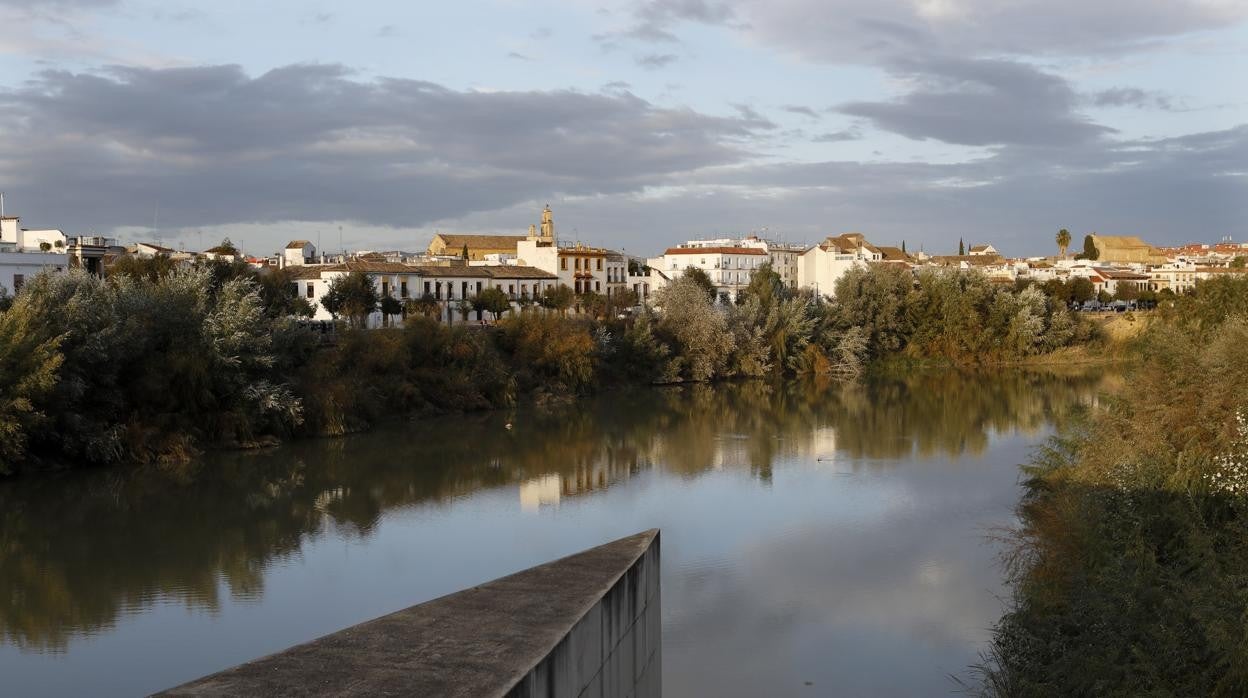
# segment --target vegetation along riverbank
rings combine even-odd
[[[1248,282],[1220,279],[1201,284],[1159,315],[1133,343],[1140,360],[1133,363],[1122,390],[1084,418],[1067,424],[1026,469],[1026,494],[1019,508],[1020,527],[1012,537],[1009,560],[1015,592],[1012,609],[1001,621],[982,670],[987,694],[1005,696],[1092,695],[1248,695],[1248,416],[1248,370],[1244,347],[1248,345]]]
[[[786,289],[770,269],[761,269],[736,305],[715,307],[708,280],[689,273],[652,298],[652,308],[622,315],[533,309],[503,317],[494,329],[451,327],[412,313],[397,327],[369,330],[343,329],[330,347],[293,319],[309,309],[278,272],[260,277],[245,265],[214,262],[181,269],[155,262],[122,267],[106,281],[81,273],[37,276],[0,309],[0,475],[51,468],[118,463],[179,461],[204,448],[254,445],[299,435],[332,435],[362,430],[382,420],[423,413],[503,407],[523,399],[574,396],[616,385],[705,381],[774,375],[856,376],[868,366],[890,358],[962,365],[1027,361],[1103,341],[1094,325],[1067,309],[1058,289],[994,284],[980,274],[932,271],[917,274],[884,265],[848,273],[838,284],[834,300]]]

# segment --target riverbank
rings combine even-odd
[[[1132,340],[1141,360],[1132,364],[1117,396],[1067,426],[1031,462],[1009,561],[1015,587],[1012,608],[997,626],[993,647],[982,668],[986,690],[993,695],[1245,695],[1248,691],[1248,670],[1243,660],[1248,649],[1248,595],[1241,580],[1248,578],[1248,366],[1243,359],[1248,337],[1248,321],[1241,313],[1248,304],[1248,282],[1220,280],[1199,286]]]
[[[918,274],[882,265],[845,274],[833,301],[785,288],[771,269],[761,267],[737,304],[724,307],[694,278],[681,277],[653,298],[655,310],[611,318],[570,317],[533,310],[502,318],[492,332],[450,327],[420,316],[408,316],[402,328],[343,330],[329,347],[289,318],[293,302],[286,287],[261,284],[245,266],[208,265],[103,281],[83,274],[42,275],[29,283],[0,318],[0,474],[111,464],[180,462],[205,449],[270,443],[275,439],[355,433],[394,418],[508,407],[524,399],[563,400],[621,386],[792,376],[853,379],[871,365],[899,357],[915,362],[940,361],[957,366],[1022,364],[1101,341],[1094,326],[1036,287],[1002,287],[977,274],[929,271]]]

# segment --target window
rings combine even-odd
[[[24,274],[14,274],[13,279],[13,292],[16,293],[21,290],[24,284]]]
[[[594,281],[595,292],[600,292],[601,290],[601,286],[599,281]]]
[[[514,284],[509,284],[508,287],[508,295],[514,298],[515,296],[515,288]]]
[[[469,282],[464,281],[461,285],[461,298],[468,298],[469,286]]]
[[[423,286],[424,288],[424,294],[428,296],[431,292],[431,286],[429,281],[425,281]]]
[[[564,257],[560,259],[560,269],[566,271],[567,269],[567,259],[568,258]]]
[[[405,280],[401,282],[400,294],[402,298],[409,298],[408,282]]]
[[[381,296],[384,297],[389,296],[389,282],[384,280],[381,283]]]
[[[314,298],[314,282],[309,281],[306,285],[306,298],[310,299]]]
[[[575,258],[574,265],[575,270],[580,270],[581,268],[581,258],[577,257],[579,258]]]
[[[603,260],[598,258],[596,268],[600,272],[603,268]]]

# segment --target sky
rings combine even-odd
[[[0,190],[23,225],[201,250],[229,237],[251,254],[267,254],[300,237],[325,249],[422,250],[436,231],[523,235],[549,202],[560,238],[651,256],[682,240],[754,233],[796,243],[856,230],[875,243],[952,254],[960,241],[992,244],[1007,255],[1053,254],[1056,230],[1142,236],[1156,245],[1248,238],[1248,0],[462,0],[446,2],[275,0],[0,0]]]

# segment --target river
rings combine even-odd
[[[1021,491],[1017,467],[1057,424],[1096,400],[1105,378],[1012,371],[970,375],[947,370],[845,385],[743,383],[625,391],[559,406],[424,419],[342,439],[302,441],[260,452],[208,454],[188,466],[79,472],[0,483],[0,695],[134,695],[158,690],[422,601],[652,527],[663,529],[663,686],[666,696],[932,695],[949,693],[986,646],[1007,595],[992,532],[1010,524]]]

